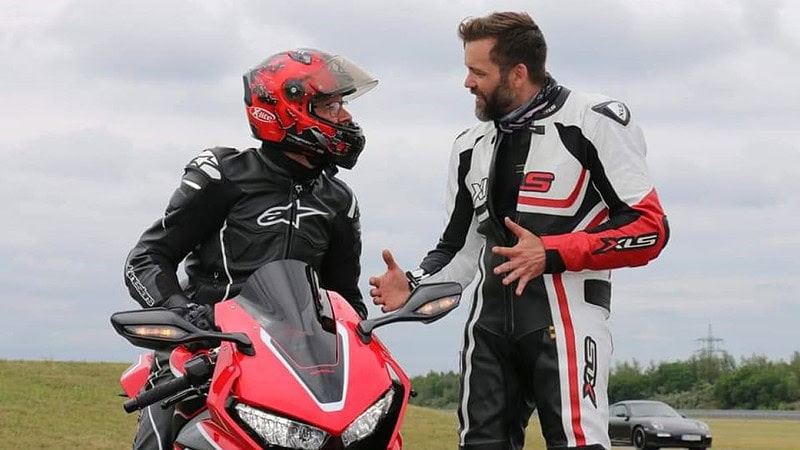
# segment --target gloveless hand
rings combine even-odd
[[[373,287],[370,291],[370,295],[373,299],[373,303],[381,306],[381,311],[386,312],[392,311],[401,307],[406,301],[410,294],[409,284],[404,271],[398,266],[389,250],[383,250],[382,257],[387,268],[386,272],[379,276],[374,276],[370,277],[368,282]]]
[[[493,253],[507,258],[507,261],[495,267],[493,271],[495,275],[506,274],[502,281],[503,285],[507,286],[517,280],[515,294],[520,297],[529,281],[539,276],[544,272],[545,264],[545,249],[541,239],[531,232],[506,217],[505,224],[518,238],[518,242],[512,247],[504,247],[496,246],[491,249]]]

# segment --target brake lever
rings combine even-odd
[[[161,408],[165,409],[185,400],[194,395],[198,396],[198,397],[207,395],[208,390],[210,386],[210,383],[206,383],[196,387],[192,387],[181,392],[166,399],[160,403]]]

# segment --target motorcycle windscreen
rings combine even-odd
[[[346,335],[339,337],[335,323],[329,298],[321,294],[316,274],[311,267],[300,261],[287,260],[268,263],[255,272],[246,282],[236,300],[260,325],[262,341],[273,351],[275,355],[317,401],[323,409],[343,401],[346,387],[347,366]]]

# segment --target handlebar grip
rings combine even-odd
[[[182,376],[161,384],[159,384],[123,404],[125,412],[130,413],[143,408],[163,399],[167,398],[190,387],[190,383],[187,377]]]

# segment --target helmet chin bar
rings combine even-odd
[[[359,156],[365,145],[365,137],[361,134],[337,132],[336,138],[341,140],[348,144],[348,152],[339,154],[328,150],[329,140],[322,132],[315,128],[310,128],[299,135],[295,133],[289,133],[285,136],[286,150],[306,156],[311,163],[318,167],[334,164],[345,169],[352,169],[355,165]],[[360,127],[355,124],[355,128],[360,132]]]
[[[287,134],[284,141],[285,143],[284,150],[305,156],[311,164],[317,167],[325,166],[334,163],[333,159],[329,153],[321,149],[318,145],[314,145],[313,143],[294,134]]]
[[[356,165],[358,157],[363,150],[366,142],[365,136],[361,133],[356,134],[346,133],[341,133],[340,135],[343,140],[348,143],[349,152],[340,156],[335,156],[335,161],[338,166],[347,169],[351,169]]]

